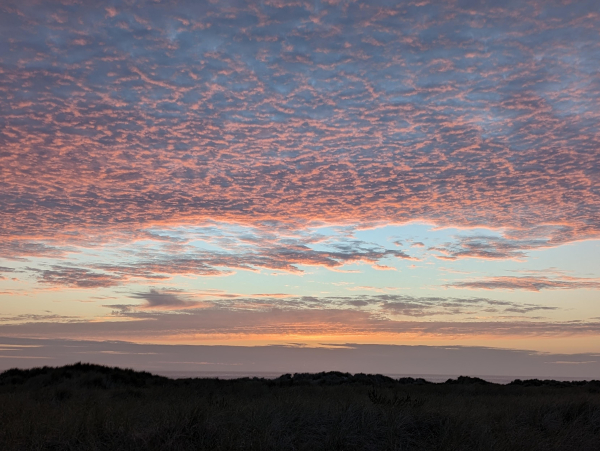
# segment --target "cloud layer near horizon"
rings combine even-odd
[[[504,383],[518,377],[551,378],[555,377],[596,379],[600,366],[599,355],[591,353],[572,354],[548,353],[469,346],[414,346],[346,344],[312,348],[290,344],[282,346],[192,346],[136,344],[125,342],[103,342],[48,339],[44,340],[0,337],[0,371],[14,367],[55,366],[89,361],[112,366],[117,365],[165,374],[169,377],[238,377],[249,374],[265,377],[276,377],[284,373],[332,371],[380,373],[396,376],[413,375],[440,382],[449,376],[468,375],[486,376],[488,380]]]
[[[65,337],[77,339],[100,339],[109,335],[111,339],[166,342],[175,341],[191,342],[195,340],[237,338],[252,341],[272,338],[280,342],[282,337],[303,341],[310,340],[312,336],[363,337],[369,340],[384,336],[402,338],[425,337],[447,339],[487,337],[559,337],[599,335],[600,331],[599,319],[568,321],[548,318],[545,314],[559,309],[555,307],[482,298],[418,297],[394,294],[378,295],[281,297],[269,295],[250,297],[217,292],[187,293],[176,290],[160,291],[152,289],[147,292],[132,293],[128,298],[144,302],[102,305],[111,312],[104,317],[89,319],[84,317],[48,315],[25,315],[0,317],[0,335],[24,337]]]

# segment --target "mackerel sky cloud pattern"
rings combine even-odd
[[[594,2],[481,2],[473,1],[377,3],[343,2],[145,2],[102,4],[23,1],[2,3],[2,188],[2,234],[51,235],[54,228],[117,227],[209,217],[242,221],[335,219],[404,221],[419,218],[448,224],[526,227],[548,224],[565,225],[565,239],[598,234],[600,170],[598,125],[599,77],[598,3]]]
[[[53,337],[90,338],[72,331],[92,320],[123,338],[128,322],[143,331],[185,330],[186,337],[210,332],[205,314],[218,319],[215,333],[281,336],[332,333],[437,335],[506,335],[499,324],[527,336],[561,330],[568,334],[597,336],[599,312],[591,301],[600,288],[599,260],[593,257],[600,235],[600,3],[592,0],[448,1],[121,1],[99,2],[8,0],[0,4],[0,297],[11,305],[0,334],[21,334],[18,328],[48,327]],[[89,302],[89,310],[70,315],[67,308],[47,313],[54,292],[71,301]],[[560,296],[567,291],[577,298],[576,313],[568,313]],[[591,243],[582,259],[564,257],[583,242]],[[19,297],[34,299],[26,308],[15,304]],[[442,317],[424,326],[418,319]],[[467,299],[465,289],[480,291]]]

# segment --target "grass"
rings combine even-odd
[[[333,372],[329,373],[285,375],[275,380],[247,378],[233,380],[201,379],[172,380],[142,372],[84,364],[78,364],[58,368],[14,369],[0,374],[0,450],[385,450],[600,450],[600,382],[516,381],[508,385],[491,384],[476,378],[461,378],[438,384],[410,378],[396,380],[378,375],[352,375]]]

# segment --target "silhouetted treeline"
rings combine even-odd
[[[517,380],[505,385],[491,383],[479,378],[462,376],[442,383],[432,383],[420,378],[392,378],[380,375],[335,372],[286,374],[276,379],[246,378],[231,380],[207,379],[170,379],[145,372],[87,364],[77,364],[57,368],[13,369],[0,373],[0,450],[193,450],[542,450],[600,450],[600,381]]]

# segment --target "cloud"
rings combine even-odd
[[[356,300],[352,300],[348,301],[348,304],[357,307],[363,307],[369,305],[369,302],[365,300],[361,300],[360,299]]]
[[[418,297],[399,295],[388,295],[380,299],[383,301],[381,307],[384,311],[403,316],[422,317],[440,315],[492,315],[501,316],[512,313],[524,314],[537,311],[546,311],[557,310],[557,307],[552,307],[529,304],[525,304],[481,298],[453,298],[431,297]]]
[[[283,314],[287,311],[315,311],[326,310],[332,313],[337,311],[341,315],[353,315],[358,311],[353,308],[368,308],[357,314],[380,319],[385,318],[396,321],[401,316],[415,318],[441,316],[474,316],[504,319],[521,317],[530,313],[557,310],[559,308],[532,304],[497,300],[485,298],[466,298],[418,297],[406,295],[389,294],[341,296],[322,296],[262,295],[258,297],[216,292],[192,292],[180,293],[185,296],[186,300],[182,299],[174,292],[161,292],[153,289],[148,293],[134,293],[131,297],[148,301],[142,308],[153,308],[186,309],[188,314],[196,314],[189,308],[196,307],[208,308],[224,311],[248,311],[261,312],[279,311]],[[140,314],[145,318],[146,312],[137,310],[135,305],[105,305],[117,310],[119,315],[135,317]],[[203,303],[186,299],[202,299]],[[202,315],[206,312],[198,310],[198,314]]]
[[[24,314],[9,316],[0,316],[0,322],[9,323],[14,323],[37,322],[35,321],[43,322],[47,322],[82,321],[82,318],[78,316],[70,316],[47,313],[45,314]]]
[[[148,293],[135,293],[129,297],[140,299],[144,299],[147,303],[142,307],[152,309],[156,308],[163,309],[183,309],[197,307],[201,304],[197,302],[193,302],[182,299],[173,293],[165,292],[160,292],[152,288]]]
[[[124,278],[110,274],[91,271],[86,269],[56,265],[52,265],[52,269],[48,269],[26,268],[30,271],[34,272],[37,276],[39,282],[52,285],[81,288],[102,288],[115,286],[120,284]]]
[[[551,246],[552,241],[551,237],[545,236],[527,239],[516,239],[504,236],[504,237],[480,235],[472,236],[458,236],[456,242],[430,247],[429,249],[443,254],[435,257],[444,260],[456,260],[462,258],[474,258],[491,260],[508,259],[513,259],[520,260],[526,258],[526,250],[533,250]]]
[[[314,4],[236,2],[232,4],[184,1],[173,4],[116,2],[110,7],[88,1],[64,6],[60,1],[35,2],[13,2],[2,9],[0,106],[2,125],[0,164],[0,232],[3,246],[17,238],[44,240],[69,231],[115,230],[130,231],[144,225],[193,223],[211,218],[238,223],[323,221],[341,223],[401,222],[420,219],[443,225],[505,227],[523,230],[549,224],[564,224],[563,242],[600,235],[598,191],[600,168],[597,128],[600,91],[594,68],[600,54],[595,1],[578,2],[578,8],[556,1],[540,3],[532,0],[501,6],[459,7],[453,3],[437,2],[418,6],[380,1],[321,4],[319,22],[314,22]],[[521,258],[521,253],[500,243],[479,247],[470,242],[464,251],[491,258]],[[15,256],[52,250],[16,248]],[[467,256],[459,250],[449,258]]]
[[[26,260],[26,257],[39,257],[62,258],[66,255],[67,252],[74,249],[69,248],[53,246],[43,242],[27,240],[16,240],[10,239],[5,241],[0,236],[0,252],[1,258],[18,261],[21,260]]]
[[[297,274],[305,273],[303,266],[316,266],[341,271],[344,265],[356,263],[369,263],[374,269],[391,270],[396,268],[379,263],[392,258],[415,259],[401,250],[383,248],[379,245],[338,235],[324,236],[307,229],[269,229],[245,227],[235,227],[229,224],[220,224],[220,228],[212,226],[200,227],[181,232],[176,229],[167,229],[162,232],[170,235],[159,235],[151,230],[138,231],[133,237],[120,236],[113,242],[107,241],[116,238],[107,236],[105,245],[97,248],[110,251],[110,259],[103,255],[100,261],[89,258],[79,262],[75,253],[70,266],[53,264],[49,270],[44,262],[37,267],[28,266],[23,269],[32,273],[41,283],[89,288],[104,287],[143,281],[155,282],[179,275],[212,277],[232,275],[235,270],[259,271],[263,269],[274,270]],[[137,245],[141,240],[151,244]],[[81,247],[78,251],[82,252],[86,249]]]
[[[513,290],[517,289],[537,292],[543,290],[566,289],[600,289],[600,279],[563,276],[559,277],[535,276],[498,276],[457,282],[445,285],[448,287],[457,288],[496,290]]]
[[[389,266],[385,265],[373,264],[371,267],[376,270],[390,271],[396,271],[398,270],[394,267]]]
[[[342,308],[334,306],[322,306],[318,308],[303,308],[298,305],[294,308],[274,307],[260,300],[254,306],[247,302],[237,305],[182,309],[141,308],[132,306],[112,307],[112,316],[77,322],[29,321],[0,325],[0,334],[5,336],[36,338],[104,339],[109,336],[112,340],[130,340],[138,342],[166,342],[175,340],[193,342],[209,339],[213,342],[225,340],[269,341],[276,337],[289,337],[293,341],[312,340],[315,336],[328,337],[338,340],[348,337],[359,337],[376,340],[384,336],[398,339],[419,337],[433,339],[490,339],[507,338],[580,337],[600,335],[600,323],[596,321],[560,321],[528,317],[516,314],[474,318],[432,318],[427,321],[400,318],[383,314],[378,310],[369,311],[369,307]]]

